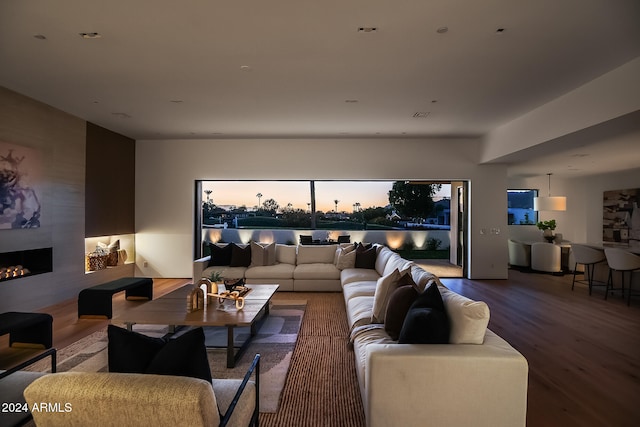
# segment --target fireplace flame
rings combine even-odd
[[[5,267],[0,268],[0,280],[6,280],[23,276],[30,274],[30,270],[20,265]]]

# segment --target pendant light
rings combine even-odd
[[[566,211],[566,196],[551,196],[551,173],[548,173],[548,180],[549,184],[548,195],[547,197],[534,197],[533,201],[534,211]]]

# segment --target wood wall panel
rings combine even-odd
[[[126,137],[91,123],[87,123],[86,146],[86,159],[85,200],[86,206],[85,231],[86,237],[92,237],[121,234],[135,233],[135,140]]]

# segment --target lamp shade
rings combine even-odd
[[[546,197],[534,197],[533,202],[533,209],[536,211],[566,211],[566,197],[562,196],[550,196]]]

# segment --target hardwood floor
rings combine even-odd
[[[593,296],[589,296],[587,286],[577,284],[575,290],[571,291],[572,275],[558,276],[522,272],[509,270],[509,280],[477,281],[458,279],[442,279],[447,287],[471,298],[485,301],[491,309],[490,329],[499,334],[527,358],[529,366],[528,411],[527,426],[636,426],[640,420],[640,300],[634,300],[629,308],[620,296],[611,297],[605,302],[603,289],[594,288]]]
[[[490,328],[509,342],[525,356],[530,363],[527,426],[636,426],[640,417],[640,299],[633,300],[630,308],[619,295],[604,301],[602,289],[596,288],[590,297],[585,285],[576,285],[575,291],[571,291],[571,275],[559,276],[521,272],[510,269],[509,280],[442,279],[443,283],[453,290],[471,298],[486,301],[491,310]],[[42,309],[54,316],[54,345],[60,349],[106,326],[109,320],[78,320],[76,299]],[[154,297],[158,297],[188,282],[188,279],[154,279]],[[119,294],[113,300],[114,314],[141,303],[124,300],[124,294]],[[6,337],[2,337],[1,348],[7,347]]]

